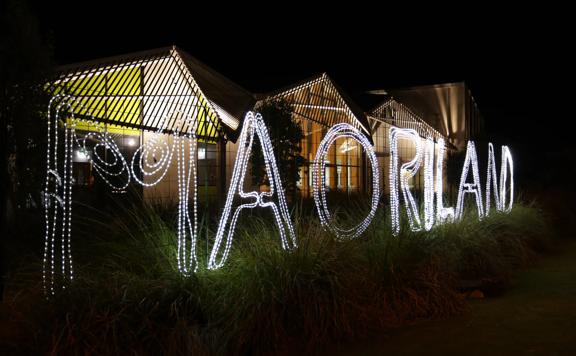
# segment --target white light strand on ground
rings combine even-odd
[[[412,129],[405,129],[394,127],[390,127],[390,150],[391,154],[390,163],[390,194],[392,231],[394,235],[398,235],[400,231],[399,198],[398,183],[400,183],[400,188],[402,191],[409,223],[412,231],[420,231],[421,225],[418,209],[409,187],[409,179],[415,176],[421,164],[422,152],[422,146],[420,142],[420,137],[416,131]],[[409,140],[414,144],[416,152],[412,160],[401,165],[400,170],[398,174],[399,155],[398,148],[398,140],[402,138]]]
[[[427,138],[425,142],[424,161],[424,227],[427,232],[433,227],[435,218],[434,199],[434,142],[432,138]]]
[[[362,133],[351,125],[344,123],[332,126],[319,145],[313,165],[312,175],[313,189],[313,196],[322,226],[334,233],[337,238],[342,240],[347,239],[354,239],[363,233],[371,223],[377,210],[380,195],[378,162],[372,145],[367,137]],[[326,161],[329,150],[336,140],[342,138],[347,140],[353,139],[360,143],[364,149],[370,162],[372,170],[372,190],[371,207],[369,213],[363,221],[354,227],[347,229],[340,228],[333,222],[327,205],[325,177]]]
[[[464,202],[465,194],[474,194],[476,202],[478,216],[480,220],[484,216],[483,207],[483,202],[481,192],[481,188],[478,167],[477,156],[474,141],[468,141],[466,155],[463,167],[459,186],[459,190],[457,200],[456,215],[456,219],[461,219],[464,211]],[[473,179],[473,183],[466,183],[470,165],[472,166]]]
[[[494,149],[492,143],[488,143],[488,158],[486,188],[486,196],[485,211],[485,215],[488,216],[490,211],[491,205],[491,197],[492,193],[491,189],[493,188],[493,191],[496,209],[499,211],[502,211],[502,202],[500,198],[497,176],[496,164],[495,160]]]
[[[237,221],[241,211],[245,209],[259,207],[271,207],[280,233],[282,247],[286,250],[291,250],[297,247],[296,236],[293,229],[278,169],[276,163],[272,145],[266,128],[260,114],[248,112],[245,118],[238,145],[238,150],[232,176],[231,182],[226,201],[208,263],[208,269],[216,269],[221,267],[229,256]],[[255,191],[249,192],[244,192],[243,185],[251,152],[255,134],[258,136],[261,145],[266,171],[270,184],[270,191],[259,193]],[[254,198],[253,202],[241,204],[235,208],[234,213],[230,219],[234,197],[237,193],[241,198]],[[226,237],[224,250],[218,262],[218,255],[225,235]],[[275,194],[277,198],[277,204],[271,201],[264,202],[263,198],[272,198]]]
[[[437,152],[436,167],[436,223],[441,224],[445,222],[450,222],[454,220],[455,211],[453,207],[443,207],[443,181],[444,177],[443,174],[444,163],[445,145],[444,139],[440,138],[437,143],[438,148]]]
[[[502,157],[500,177],[500,203],[503,211],[510,212],[513,206],[514,200],[514,192],[513,161],[512,156],[510,150],[508,146],[502,146]],[[510,172],[510,183],[507,191],[508,171]],[[505,201],[508,196],[509,198],[508,202]]]

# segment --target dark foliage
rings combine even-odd
[[[268,100],[261,103],[256,107],[256,111],[260,113],[268,129],[276,160],[284,188],[288,192],[294,194],[297,190],[297,183],[300,179],[299,169],[305,164],[305,159],[300,154],[301,150],[300,143],[304,136],[302,129],[292,114],[292,108],[288,102],[281,100]],[[267,184],[268,178],[266,174],[263,156],[259,144],[253,144],[251,162],[253,183],[257,185],[263,185]]]

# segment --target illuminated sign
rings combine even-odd
[[[74,154],[91,163],[96,171],[113,189],[124,190],[133,179],[144,187],[154,186],[164,178],[176,156],[178,187],[178,269],[186,277],[197,270],[196,243],[198,230],[197,185],[196,160],[201,153],[197,149],[196,135],[175,132],[171,140],[159,140],[167,119],[160,126],[157,133],[137,148],[129,165],[110,135],[103,129],[88,133],[80,140],[76,134],[75,123],[82,122],[100,128],[99,123],[74,118],[73,110],[67,110],[71,117],[64,120],[58,118],[62,109],[81,106],[76,98],[66,95],[55,95],[48,106],[47,174],[44,191],[45,223],[45,239],[43,265],[43,282],[46,293],[54,294],[56,281],[73,281],[71,242],[72,194],[72,168]],[[475,142],[469,141],[461,174],[456,209],[443,206],[443,184],[444,140],[422,139],[415,130],[392,127],[390,131],[390,164],[389,177],[392,233],[397,236],[400,232],[400,213],[405,210],[411,231],[429,230],[435,225],[460,219],[464,213],[464,199],[470,195],[474,198],[479,219],[489,214],[492,196],[497,211],[510,212],[514,199],[513,159],[509,148],[503,145],[499,182],[497,182],[496,165],[493,144],[488,144],[488,168],[486,184],[485,205],[482,197]],[[341,240],[357,238],[369,227],[376,213],[380,199],[380,176],[377,158],[369,138],[351,125],[342,123],[333,126],[320,143],[312,167],[313,197],[322,226]],[[229,256],[238,219],[242,210],[260,207],[272,210],[280,235],[282,249],[291,250],[297,247],[297,242],[269,135],[260,114],[247,112],[241,133],[230,186],[208,262],[208,270],[222,267]],[[326,193],[326,160],[329,149],[339,139],[345,139],[344,151],[351,150],[350,140],[357,141],[365,151],[372,171],[372,191],[369,213],[359,224],[350,228],[343,228],[337,225],[328,209]],[[269,191],[244,192],[243,187],[255,138],[260,142],[269,183]],[[424,180],[423,215],[408,183],[423,165]],[[415,155],[400,165],[399,140],[408,140],[414,148]],[[168,117],[181,120],[195,132],[195,122],[182,112],[171,112]],[[86,139],[97,140],[96,146],[90,150],[86,144]],[[233,201],[238,197],[252,200],[235,206]],[[56,278],[57,266],[61,271],[61,278]],[[100,155],[99,150],[108,150],[110,154]],[[64,122],[62,138],[59,122]],[[61,260],[58,267],[55,262],[59,255]],[[188,206],[191,199],[193,212]],[[190,198],[191,185],[194,193]]]
[[[379,171],[378,162],[373,147],[367,137],[351,125],[345,123],[341,123],[333,126],[327,133],[319,145],[314,162],[312,174],[313,188],[313,195],[317,211],[322,225],[334,233],[337,238],[342,239],[352,239],[362,234],[370,224],[377,210],[380,195],[379,180]],[[364,149],[369,160],[372,170],[372,190],[371,207],[370,211],[364,220],[356,226],[349,229],[344,229],[336,225],[332,220],[327,206],[325,174],[326,170],[326,160],[329,148],[338,139],[346,139],[347,146],[349,144],[348,139],[353,139],[360,143]]]
[[[237,154],[231,181],[224,209],[220,221],[215,240],[208,263],[208,269],[215,269],[221,267],[229,256],[234,234],[239,215],[243,209],[251,209],[257,207],[264,207],[272,209],[280,234],[282,247],[286,250],[294,249],[297,244],[284,193],[271,142],[267,130],[260,114],[248,112],[245,118],[238,144],[239,148]],[[260,142],[267,174],[270,184],[270,190],[266,192],[244,192],[243,186],[255,136],[257,136]],[[234,212],[231,217],[233,201],[237,193],[242,198],[250,198],[255,200],[248,203],[244,203],[234,208]],[[225,235],[226,236],[224,250],[220,258],[218,256]],[[271,200],[275,197],[276,202]]]

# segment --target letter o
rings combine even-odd
[[[337,238],[343,240],[356,238],[364,232],[370,224],[375,215],[378,205],[380,195],[378,162],[372,145],[366,136],[349,124],[343,123],[335,125],[330,129],[322,140],[317,150],[313,166],[312,177],[314,201],[322,226],[335,234]],[[364,220],[357,225],[349,229],[344,229],[333,224],[331,216],[327,206],[325,183],[325,172],[326,162],[325,162],[329,147],[339,138],[351,138],[357,141],[364,149],[370,161],[372,172],[372,190],[371,207],[370,211]]]

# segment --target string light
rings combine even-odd
[[[437,143],[438,149],[437,153],[436,166],[436,223],[441,224],[445,222],[450,222],[454,220],[455,211],[453,207],[443,207],[443,169],[444,165],[445,145],[444,139],[440,138]]]
[[[72,192],[71,188],[73,144],[72,138],[74,134],[74,119],[71,123],[69,128],[67,121],[64,125],[63,156],[62,168],[58,163],[58,126],[60,109],[71,107],[70,97],[66,95],[58,95],[50,99],[48,106],[47,125],[47,173],[44,188],[45,234],[42,277],[43,281],[43,287],[45,294],[55,294],[56,280],[56,241],[57,229],[60,242],[62,280],[67,281],[73,280],[73,268],[71,254],[71,240]],[[53,109],[55,113],[54,120],[52,120],[52,113]],[[54,110],[53,104],[60,101]]]
[[[488,158],[486,188],[486,196],[485,213],[487,217],[490,211],[491,205],[491,188],[493,188],[493,191],[496,208],[498,211],[502,211],[502,202],[500,197],[497,178],[495,157],[494,153],[494,149],[492,143],[488,143]]]
[[[400,188],[402,191],[409,223],[412,231],[420,231],[421,225],[419,214],[416,203],[410,191],[409,183],[409,179],[415,176],[420,166],[422,158],[422,147],[418,133],[412,129],[405,129],[394,127],[390,127],[390,150],[391,154],[389,175],[390,179],[391,218],[392,228],[393,235],[398,235],[400,231],[399,200],[398,183],[398,176],[400,176]],[[401,165],[400,170],[400,174],[398,174],[398,140],[402,138],[409,140],[414,144],[416,152],[412,160]]]
[[[56,237],[60,239],[61,275],[63,282],[74,280],[71,243],[72,231],[72,196],[74,143],[82,147],[83,156],[90,161],[98,174],[110,185],[117,189],[123,189],[129,184],[130,174],[127,164],[116,145],[106,132],[95,133],[91,132],[84,137],[81,145],[75,130],[78,121],[92,122],[88,120],[79,120],[75,118],[74,112],[79,109],[84,109],[75,97],[63,94],[59,94],[52,97],[48,104],[47,127],[47,172],[44,189],[45,231],[45,238],[43,260],[43,287],[45,294],[55,295],[56,285]],[[101,146],[112,151],[113,162],[107,162],[99,156],[95,148],[93,155],[87,155],[86,139],[93,136],[97,136],[102,140],[97,143],[96,147]],[[121,187],[116,187],[107,179],[106,175],[118,176],[124,172],[127,174],[126,184]],[[62,165],[58,163],[59,133],[59,125],[62,120],[63,133],[63,140]],[[59,114],[64,111],[70,116],[65,119],[61,120]],[[115,172],[111,171],[112,167],[120,165],[119,171]],[[62,288],[67,287],[64,282]],[[56,101],[58,105],[54,108]]]
[[[371,223],[377,209],[380,195],[378,162],[373,147],[367,137],[351,125],[343,123],[332,126],[320,143],[315,158],[313,165],[312,177],[313,185],[313,196],[322,226],[334,233],[338,239],[354,239],[363,233]],[[348,229],[344,229],[339,227],[334,223],[327,206],[326,191],[325,173],[327,157],[330,147],[337,140],[342,138],[346,140],[353,139],[360,143],[364,149],[370,162],[372,170],[372,190],[371,207],[370,211],[366,217],[360,224]]]
[[[179,191],[178,224],[178,252],[177,259],[179,271],[184,275],[188,276],[198,268],[196,252],[196,245],[198,225],[197,216],[197,176],[195,160],[197,149],[197,141],[196,137],[193,133],[188,139],[188,145],[189,159],[186,160],[186,152],[185,138],[179,138],[180,143],[177,158],[178,183]],[[191,177],[192,178],[194,190],[193,203],[193,224],[190,219],[189,206],[189,190]],[[188,172],[186,172],[186,165],[188,162]]]
[[[432,138],[427,138],[425,142],[424,165],[424,227],[426,231],[430,230],[434,224],[435,215],[434,206],[434,142]]]
[[[238,218],[242,210],[258,207],[268,207],[272,209],[280,234],[283,249],[291,250],[297,247],[296,236],[293,229],[279,173],[273,152],[273,148],[265,125],[260,114],[248,112],[245,117],[244,124],[239,138],[238,149],[230,186],[225,205],[219,224],[214,245],[211,252],[208,264],[208,269],[216,269],[222,267],[229,255]],[[261,145],[266,171],[270,184],[270,192],[244,192],[243,185],[255,135],[257,135]],[[242,198],[254,198],[253,202],[245,203],[236,207],[231,217],[233,199],[237,194]],[[226,237],[224,250],[219,261],[217,259],[225,235]],[[271,201],[264,202],[264,198],[271,198],[276,195],[278,203]]]
[[[97,173],[103,179],[105,183],[113,189],[113,191],[124,191],[128,186],[131,179],[131,174],[127,163],[118,146],[107,131],[99,132],[88,132],[81,141],[77,139],[77,142],[81,145],[83,153],[90,151],[86,144],[87,139],[93,139],[97,141],[93,148],[93,154],[89,155],[89,160]],[[123,174],[127,175],[123,184],[117,185],[111,181],[108,177],[117,177]],[[111,153],[111,156],[107,154],[105,159],[98,154],[98,147],[102,147]],[[108,162],[106,158],[111,158],[112,162]]]
[[[196,157],[198,153],[196,131],[198,123],[189,116],[177,111],[163,118],[161,126],[156,133],[136,150],[129,166],[116,143],[102,125],[92,120],[76,119],[73,113],[79,109],[89,113],[76,98],[69,95],[59,94],[52,97],[48,105],[47,126],[47,173],[44,187],[45,229],[42,279],[45,294],[56,294],[56,259],[60,254],[62,281],[72,281],[74,277],[71,248],[73,160],[75,143],[105,182],[116,191],[125,191],[132,178],[146,188],[158,184],[168,172],[173,156],[176,156],[178,188],[178,269],[186,277],[197,270],[196,244],[198,228]],[[492,194],[494,195],[496,210],[508,212],[513,208],[514,199],[513,159],[508,146],[502,146],[502,158],[499,185],[497,179],[493,145],[489,142],[486,196],[486,210],[484,214],[475,143],[469,140],[460,181],[456,209],[443,206],[443,176],[444,140],[439,138],[436,162],[436,175],[434,179],[434,140],[427,138],[423,149],[419,135],[415,130],[392,127],[390,131],[390,185],[392,229],[395,236],[400,232],[399,188],[402,192],[410,226],[413,231],[422,230],[422,224],[415,200],[410,190],[409,180],[415,176],[423,159],[424,163],[424,229],[428,231],[435,224],[462,218],[465,194],[474,194],[479,218],[489,213]],[[322,226],[335,234],[338,239],[355,239],[367,229],[375,215],[380,195],[378,162],[373,147],[366,136],[351,125],[342,123],[332,127],[320,143],[313,165],[312,175],[314,200]],[[263,207],[272,209],[279,230],[283,250],[293,250],[297,244],[271,142],[261,115],[247,112],[240,137],[237,156],[225,205],[208,263],[208,269],[221,268],[229,255],[238,218],[243,209]],[[362,222],[348,230],[335,225],[327,206],[325,174],[329,149],[339,138],[346,141],[345,151],[350,149],[349,140],[356,140],[365,150],[371,165],[373,182],[370,212]],[[244,192],[243,188],[255,134],[258,137],[264,157],[265,169],[270,181],[270,190],[266,192]],[[175,131],[171,143],[160,139],[168,118],[187,122],[176,127],[190,127],[193,133],[185,134]],[[401,165],[398,173],[399,158],[398,143],[400,139],[410,140],[416,149],[413,159]],[[84,122],[97,127],[99,131],[86,132],[81,140],[76,133],[77,122]],[[243,199],[250,198],[255,200],[237,206],[232,214],[232,204],[237,193]],[[189,199],[191,182],[193,186],[193,218],[190,217]],[[60,122],[63,129],[62,146],[58,145]],[[119,185],[109,178],[122,176],[126,177]],[[88,139],[97,141],[89,155]],[[466,182],[472,165],[473,183]],[[103,156],[97,151],[101,148],[111,153]],[[225,236],[224,252],[217,259]],[[436,186],[436,206],[434,206],[434,182]],[[61,112],[70,116],[61,120]],[[63,162],[57,161],[60,154]]]
[[[480,220],[484,216],[483,209],[481,191],[480,180],[478,170],[477,156],[474,141],[468,141],[467,150],[460,181],[456,210],[456,219],[461,219],[464,211],[464,200],[465,194],[474,194],[476,202],[478,216]],[[470,165],[472,165],[473,183],[466,183]]]
[[[171,148],[165,144],[159,148],[161,153],[169,152],[161,158],[159,164],[147,162],[142,156],[155,159],[159,150],[157,136],[140,147],[133,156],[131,170],[118,146],[103,126],[95,121],[90,111],[83,107],[79,98],[64,94],[57,94],[51,98],[48,105],[47,126],[47,173],[44,186],[45,236],[42,275],[44,294],[54,295],[56,290],[56,252],[57,236],[60,241],[61,273],[63,281],[72,281],[74,277],[71,246],[72,226],[72,203],[73,157],[75,143],[79,148],[83,158],[88,161],[103,180],[115,192],[124,192],[133,177],[141,184],[147,187],[157,184],[165,175],[170,164],[173,152],[177,147],[179,201],[178,222],[178,270],[186,276],[197,269],[196,240],[198,226],[197,219],[197,174],[195,161],[197,141],[195,134],[181,135],[176,131]],[[78,122],[83,122],[91,126],[97,127],[99,131],[91,131],[84,134],[83,138],[79,138],[75,129]],[[135,174],[136,163],[145,176],[150,176],[163,169],[159,178],[150,183],[146,183]],[[189,210],[189,188],[192,180],[194,188],[193,204],[194,216],[191,220]],[[59,153],[59,125],[61,121],[63,129],[63,152]],[[78,119],[73,114],[77,111],[87,112],[92,120]],[[108,178],[125,175],[126,179],[117,185]],[[96,141],[91,154],[87,143],[90,139]],[[186,116],[188,126],[196,129],[195,122]],[[100,147],[109,153],[103,157],[98,151]],[[65,120],[60,119],[60,114],[65,111],[68,116]],[[180,120],[181,113],[170,113]],[[188,140],[188,158],[186,158],[186,140]],[[62,164],[57,161],[60,154],[63,158]],[[140,160],[136,160],[136,155],[140,153]]]
[[[197,122],[181,111],[174,111],[164,117],[158,130],[137,149],[133,155],[131,164],[132,174],[135,181],[145,187],[151,187],[156,185],[166,176],[175,154],[177,165],[178,202],[177,235],[178,245],[177,252],[177,264],[179,272],[185,276],[189,276],[198,269],[196,247],[198,226],[197,193],[197,170],[196,166],[197,138],[195,134],[197,127]],[[176,127],[191,127],[193,133],[181,135],[178,129],[173,133],[171,145],[161,138],[169,117],[176,120]],[[194,188],[192,201],[193,207],[193,219],[190,218],[189,203],[189,195],[191,179]],[[140,173],[144,179],[138,178]],[[197,113],[195,109],[192,116]],[[188,157],[185,155],[188,150]]]
[[[514,192],[513,161],[512,156],[510,150],[508,146],[502,146],[502,157],[500,177],[500,203],[502,210],[506,212],[510,212],[513,206],[514,200]],[[510,174],[509,194],[507,194],[507,189],[506,189],[508,178],[508,170]],[[509,196],[508,204],[506,202],[506,197]]]
[[[165,176],[172,161],[173,154],[178,140],[177,133],[173,138],[171,146],[164,140],[159,140],[163,137],[162,133],[167,125],[167,117],[163,117],[160,126],[155,134],[152,134],[135,152],[132,158],[131,166],[133,179],[144,187],[152,187],[159,183]],[[153,176],[158,174],[160,171],[160,175],[154,179]],[[140,174],[142,174],[143,179],[140,179]],[[149,182],[145,182],[147,177]],[[173,112],[168,115],[173,115]]]

